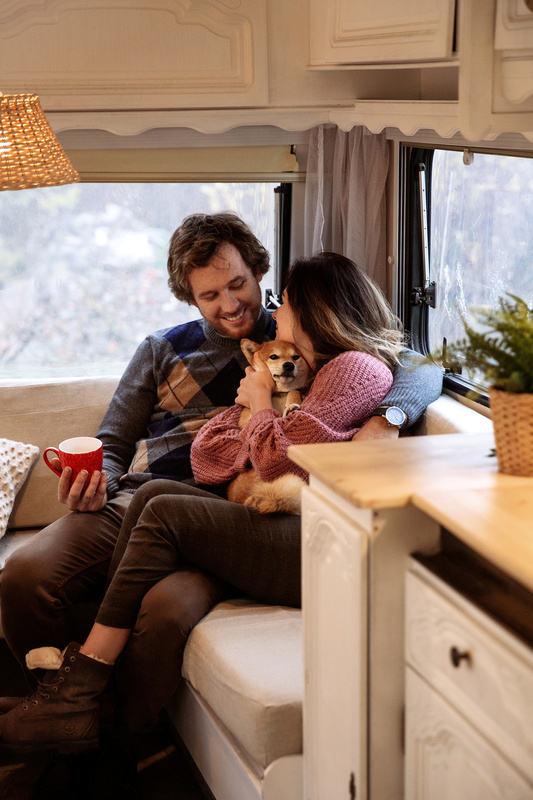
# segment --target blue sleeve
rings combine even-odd
[[[442,392],[443,368],[429,362],[420,354],[412,350],[406,350],[401,353],[400,362],[396,367],[393,374],[393,384],[389,392],[383,400],[382,405],[397,406],[405,412],[408,418],[406,427],[413,425],[425,411],[428,405],[437,399]]]
[[[104,468],[108,474],[108,496],[113,496],[119,490],[119,479],[127,472],[139,441],[145,437],[158,399],[157,384],[154,374],[154,354],[150,340],[146,339],[138,348],[126,369],[120,381],[101,424],[97,436],[102,440],[104,448]]]

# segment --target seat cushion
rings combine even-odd
[[[280,756],[302,753],[302,719],[303,673],[301,613],[298,609],[261,605],[246,599],[238,599],[220,603],[194,629],[189,638],[184,654],[183,675],[236,738],[244,749],[262,769]]]
[[[479,412],[459,402],[450,396],[442,394],[439,398],[428,406],[424,419],[417,433],[431,435],[462,433],[491,432],[493,428],[491,419]]]
[[[75,380],[47,383],[0,385],[0,429],[2,437],[35,445],[39,448],[41,454],[48,445],[56,446],[65,439],[80,435],[94,436],[97,430],[118,382],[117,378],[86,378]],[[9,522],[9,528],[41,528],[68,512],[68,508],[57,501],[57,476],[47,468],[41,456],[33,466],[27,479],[17,495]]]

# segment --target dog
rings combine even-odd
[[[249,363],[254,367],[254,355],[257,351],[270,371],[277,388],[272,397],[272,406],[284,417],[294,410],[299,409],[304,395],[308,389],[313,377],[313,372],[300,351],[293,344],[279,340],[268,341],[261,345],[247,339],[241,339],[241,348]],[[228,500],[256,508],[261,514],[279,512],[294,514],[300,514],[300,497],[304,481],[296,475],[289,473],[271,482],[265,482],[261,480],[254,469],[250,468],[235,478],[229,485],[227,495]],[[251,417],[251,409],[243,408],[239,420],[239,427],[243,429]]]

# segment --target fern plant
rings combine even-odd
[[[476,330],[465,322],[465,337],[448,346],[433,357],[445,366],[460,363],[479,372],[483,377],[483,381],[491,387],[510,393],[533,393],[533,312],[524,301],[512,294],[507,294],[505,298],[500,298],[497,309],[483,308],[473,310],[475,319],[481,324],[483,331]]]

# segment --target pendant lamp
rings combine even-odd
[[[14,190],[61,185],[80,181],[79,177],[49,125],[40,106],[38,94],[0,94],[0,190]]]

